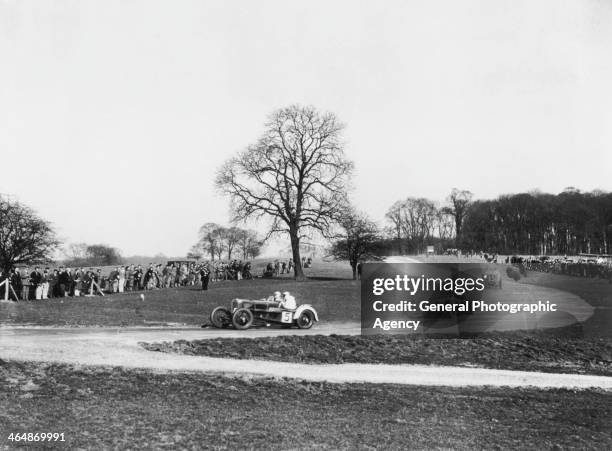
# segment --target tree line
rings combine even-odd
[[[253,259],[260,255],[263,242],[256,231],[244,229],[234,226],[226,227],[220,224],[209,222],[200,227],[198,240],[191,249],[187,256],[190,258],[200,259],[207,255],[212,261],[222,259],[224,255],[231,261],[233,257],[245,260]]]
[[[398,253],[423,253],[427,245],[435,245],[439,248],[452,247],[459,249],[508,254],[556,255],[599,254],[610,254],[612,247],[612,194],[603,191],[581,192],[574,188],[568,188],[558,194],[532,192],[502,195],[492,200],[474,200],[471,191],[453,189],[444,205],[440,206],[428,199],[410,197],[394,203],[386,213],[387,226],[380,239],[388,243],[382,247]]]
[[[104,244],[99,244],[89,245],[85,243],[72,243],[67,246],[63,252],[66,258],[63,263],[67,266],[74,267],[97,266],[111,266],[123,263],[123,257],[118,249]]]
[[[565,255],[590,254],[610,254],[612,250],[612,194],[603,191],[581,192],[574,188],[568,188],[556,195],[536,192],[503,195],[493,200],[477,200],[470,205],[464,221],[461,247],[466,248],[488,250],[492,252],[540,255],[547,254]]]
[[[435,201],[424,198],[407,197],[392,204],[385,216],[387,223],[381,234],[382,246],[387,252],[394,254],[417,254],[424,253],[427,246],[434,245],[438,247],[454,247],[462,235],[464,221],[469,209],[473,195],[470,191],[453,188],[447,199],[446,203],[442,205]]]

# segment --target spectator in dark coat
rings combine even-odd
[[[20,300],[22,296],[23,287],[23,283],[19,268],[15,268],[12,273],[10,278],[10,282],[14,290],[17,297],[16,301],[17,300]]]

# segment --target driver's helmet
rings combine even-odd
[[[277,291],[276,290],[273,294],[275,302],[276,301],[280,301],[282,300],[281,296],[281,292]]]

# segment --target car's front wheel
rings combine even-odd
[[[311,328],[314,323],[314,315],[312,311],[307,310],[303,312],[302,312],[298,318],[296,322],[298,328],[303,329],[307,329]]]
[[[213,326],[217,328],[223,328],[229,326],[232,322],[232,317],[231,312],[227,309],[223,307],[217,307],[211,312],[210,316],[210,320]]]
[[[235,311],[232,317],[232,322],[235,328],[239,330],[244,330],[249,328],[253,324],[254,318],[253,313],[249,309],[245,308],[240,308]]]

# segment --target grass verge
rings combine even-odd
[[[209,313],[219,305],[228,306],[233,298],[243,298],[256,299],[270,296],[275,291],[289,291],[301,300],[308,300],[326,321],[359,321],[360,315],[359,282],[350,280],[330,280],[310,279],[299,282],[286,278],[277,279],[259,279],[248,281],[226,281],[214,283],[208,291],[203,291],[197,287],[184,287],[176,289],[163,289],[144,292],[145,302],[140,299],[140,292],[113,295],[104,297],[88,297],[53,299],[43,301],[11,302],[0,302],[0,323],[7,325],[27,324],[46,326],[141,326],[175,323],[198,326],[209,322]]]
[[[189,341],[183,340],[159,343],[140,343],[146,350],[194,355],[243,359],[255,359],[305,363],[326,363],[330,364],[351,363],[449,365],[502,369],[604,375],[612,375],[612,340],[604,338],[573,338],[567,330],[548,332],[515,332],[486,334],[472,339],[437,339],[408,335],[345,336],[341,335],[289,336],[257,338],[223,338]]]

